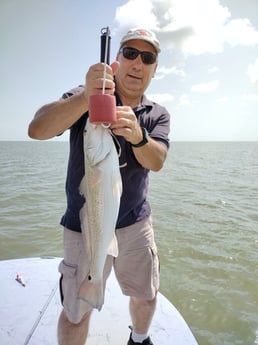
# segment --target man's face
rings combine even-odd
[[[144,64],[140,55],[138,55],[136,59],[132,60],[127,59],[123,55],[121,51],[117,56],[117,60],[120,62],[120,66],[116,74],[116,83],[118,92],[122,93],[125,97],[134,98],[140,97],[143,95],[155,73],[157,67],[157,63],[149,64]],[[145,51],[150,52],[156,54],[155,48],[147,42],[142,40],[131,40],[126,42],[123,47],[129,47],[138,49],[140,51]]]

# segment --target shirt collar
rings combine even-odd
[[[146,110],[148,113],[153,107],[153,102],[148,99],[144,94],[142,97],[142,99],[141,104],[133,109],[134,111],[138,112],[142,110]],[[119,96],[115,91],[116,103],[118,106],[122,106],[123,105]]]

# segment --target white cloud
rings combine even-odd
[[[172,24],[171,28],[175,27],[179,28],[186,27],[191,28],[192,34],[184,37],[181,43],[181,48],[184,53],[197,55],[208,52],[212,53],[221,52],[223,48],[222,30],[224,22],[230,17],[230,13],[228,9],[220,5],[218,0],[192,0],[191,2],[187,0],[177,0],[175,3],[175,8],[171,8],[170,12],[171,14]]]
[[[223,104],[227,103],[229,99],[227,98],[229,97],[224,96],[226,97],[222,97],[217,99],[217,103],[222,104]]]
[[[191,104],[191,102],[188,96],[184,94],[180,96],[179,101],[179,105],[184,106],[190,106]]]
[[[246,46],[250,46],[258,44],[258,31],[253,28],[249,20],[250,19],[245,18],[243,19],[238,19],[232,20],[227,24],[225,25],[224,30],[225,42],[226,42],[232,46],[236,46],[241,45]]]
[[[194,92],[211,92],[217,90],[219,86],[219,81],[217,80],[212,81],[207,83],[196,84],[192,86],[191,91]]]
[[[213,66],[209,68],[208,71],[209,74],[213,74],[219,72],[220,69],[216,66]]]
[[[243,94],[241,98],[243,99],[241,100],[247,101],[251,101],[258,102],[258,95],[256,94]]]
[[[231,14],[228,8],[221,5],[219,0],[130,0],[123,5],[117,8],[115,20],[117,24],[117,31],[125,30],[131,27],[139,26],[149,28],[156,32],[161,42],[161,46],[162,50],[178,48],[185,54],[190,54],[197,55],[207,53],[219,53],[223,51],[226,43],[232,46],[245,45],[253,45],[258,44],[258,33],[247,18],[230,19]]]
[[[154,94],[147,94],[147,97],[153,101],[159,103],[169,102],[174,101],[175,97],[172,94],[168,93],[158,93]]]
[[[156,31],[158,26],[157,20],[159,20],[153,12],[153,0],[128,0],[127,3],[121,6],[116,9],[115,21],[117,22],[118,26],[117,30],[124,33],[126,31],[134,27],[140,27]]]
[[[258,83],[258,59],[256,59],[254,63],[249,65],[248,67],[247,74],[249,78],[251,83],[256,84],[254,83]]]
[[[163,79],[165,76],[170,75],[172,74],[183,78],[184,76],[185,78],[185,73],[183,69],[179,68],[176,66],[169,67],[161,66],[162,67],[158,67],[157,72],[157,76],[154,78],[159,79]]]

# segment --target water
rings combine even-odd
[[[258,250],[258,143],[173,143],[164,169],[160,172],[151,174],[150,194],[149,198],[152,204],[155,230],[161,262],[161,292],[172,301],[190,326],[200,345],[253,345],[258,343],[258,277],[257,272]],[[0,259],[6,259],[46,255],[62,256],[62,232],[58,222],[65,209],[64,187],[68,152],[68,142],[0,142]]]

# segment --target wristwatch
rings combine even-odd
[[[147,130],[145,129],[147,128],[141,127],[143,137],[142,141],[141,141],[137,144],[131,144],[131,146],[138,148],[144,146],[147,142],[148,144],[148,139],[149,135]]]

